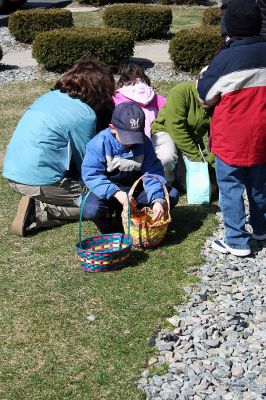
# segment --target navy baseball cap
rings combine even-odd
[[[119,134],[119,136],[123,144],[127,145],[138,144],[144,144],[144,139],[145,115],[142,109],[138,104],[131,102],[124,102],[116,106],[113,112],[111,122]]]

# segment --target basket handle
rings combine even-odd
[[[94,189],[99,186],[104,185],[101,183],[94,186],[87,192],[82,201],[80,209],[79,221],[78,234],[78,240],[79,246],[81,246],[82,234],[82,222],[83,210],[86,202],[89,196],[93,190]],[[130,207],[129,198],[127,194],[128,212],[128,237],[130,234]]]
[[[164,183],[156,176],[149,174],[145,174],[140,177],[140,178],[136,180],[130,189],[128,195],[130,198],[133,194],[135,189],[140,181],[147,177],[151,177],[158,180],[160,183],[163,189],[168,209],[168,214],[170,211],[170,205],[169,194],[167,189]]]

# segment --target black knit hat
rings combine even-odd
[[[262,20],[260,10],[254,1],[250,0],[232,0],[226,12],[225,17],[225,24],[228,36],[231,37],[243,37],[258,36],[260,33],[262,24]]]

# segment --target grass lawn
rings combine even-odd
[[[19,198],[9,187],[6,181],[1,177],[0,210],[1,297],[2,312],[1,316],[2,336],[1,366],[2,372],[0,398],[7,400],[53,400],[58,399],[107,400],[135,400],[143,398],[135,384],[146,361],[154,349],[147,345],[147,340],[164,321],[164,317],[173,315],[172,306],[183,300],[182,286],[198,279],[187,274],[188,268],[201,262],[200,250],[206,236],[212,232],[215,224],[214,213],[216,207],[198,207],[186,206],[183,201],[174,211],[171,226],[164,242],[157,250],[143,252],[133,250],[128,268],[118,272],[98,274],[86,274],[81,270],[75,251],[77,224],[73,223],[26,238],[20,238],[11,234],[10,225],[15,213]],[[1,115],[0,128],[2,157],[13,130],[26,107],[39,95],[52,86],[44,82],[22,84],[10,84],[1,86]],[[92,224],[86,223],[84,229],[87,236],[95,232]],[[98,318],[91,323],[87,318],[92,313]],[[156,85],[165,92],[170,85]]]
[[[100,9],[99,11],[87,12],[74,12],[72,13],[75,27],[79,28],[84,27],[104,27],[104,25],[102,19],[102,12]]]
[[[201,23],[203,9],[195,7],[189,7],[181,6],[178,8],[173,9],[173,20],[171,28],[171,32],[174,33],[181,29],[189,28],[199,26]],[[77,12],[73,13],[74,23],[76,27],[104,27],[102,19],[102,10],[98,11],[92,12]]]
[[[182,29],[186,29],[196,27],[201,25],[203,10],[202,8],[194,7],[185,7],[183,6],[178,9],[174,9],[173,12],[173,20],[171,28],[171,32],[174,33]]]

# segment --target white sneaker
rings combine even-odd
[[[213,241],[211,246],[213,249],[222,253],[225,254],[231,253],[233,255],[242,257],[247,256],[251,253],[251,250],[249,249],[235,249],[230,247],[221,240],[217,240]]]
[[[266,240],[266,234],[262,235],[260,235],[252,234],[252,238],[256,240],[261,241]]]

